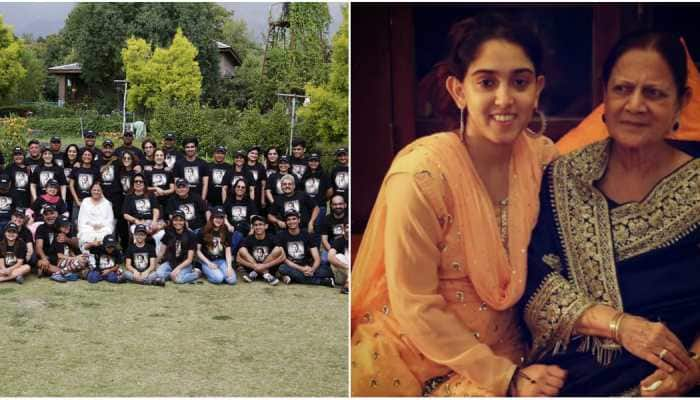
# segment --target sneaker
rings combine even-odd
[[[258,275],[256,271],[252,271],[248,273],[243,272],[242,278],[247,282],[250,283],[257,279]]]
[[[343,294],[347,294],[345,295],[349,294],[349,288],[347,287],[343,287],[342,289],[341,287],[340,293]]]
[[[268,283],[273,286],[277,285],[279,282],[279,280],[269,273],[265,273],[263,276],[264,280]]]
[[[22,275],[18,275],[15,279],[16,283],[21,284],[23,284],[25,280],[23,276]]]
[[[281,280],[287,285],[291,284],[291,277],[287,275],[282,275],[282,276]]]
[[[335,281],[333,277],[324,277],[326,278],[321,278],[320,283],[322,285],[327,286],[333,288],[335,288]]]
[[[67,282],[67,280],[61,273],[57,272],[50,276],[50,279],[55,281],[58,282]]]

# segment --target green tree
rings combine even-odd
[[[42,99],[43,95],[43,87],[47,77],[46,66],[38,56],[34,47],[31,43],[23,46],[21,53],[21,62],[27,73],[17,84],[17,92],[16,101],[37,101]]]
[[[348,28],[347,7],[342,7],[343,22],[333,39],[332,56],[329,81],[325,84],[317,86],[310,84],[306,86],[306,93],[311,100],[309,105],[301,108],[298,113],[300,120],[300,131],[309,139],[318,137],[327,143],[346,142],[348,134],[348,108],[349,100],[348,91],[349,87],[348,82]]]
[[[0,104],[10,101],[17,93],[20,81],[25,78],[27,71],[22,63],[23,47],[21,42],[14,37],[11,26],[3,24],[2,16],[0,16]]]
[[[182,30],[178,29],[169,48],[158,48],[151,54],[150,46],[142,39],[131,38],[127,42],[127,46],[122,52],[127,78],[130,82],[131,89],[128,99],[128,106],[132,109],[143,107],[153,110],[159,107],[175,104],[197,104],[201,93],[202,76],[196,59],[197,55],[197,50],[183,34]]]

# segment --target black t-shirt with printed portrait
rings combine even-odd
[[[238,200],[233,197],[227,200],[223,207],[226,213],[229,222],[234,226],[236,231],[240,232],[244,235],[247,235],[250,229],[250,216],[258,214],[258,209],[254,202],[247,198],[247,197],[242,200]]]
[[[261,239],[257,239],[254,234],[246,237],[241,243],[241,247],[246,248],[249,253],[254,259],[258,263],[264,262],[268,255],[271,253],[275,246],[275,241],[266,232],[265,238]]]
[[[11,219],[12,211],[15,201],[10,192],[5,194],[0,194],[0,221],[8,221]]]
[[[348,199],[348,194],[350,178],[348,166],[337,165],[332,169],[330,176],[331,183],[333,190],[333,194],[341,194],[345,199],[347,203]]]
[[[165,155],[165,164],[168,171],[175,172],[175,165],[186,157],[179,151],[174,148],[168,149],[163,148]]]
[[[230,235],[224,226],[222,229],[224,237],[222,241],[218,234],[213,234],[211,241],[208,245],[205,242],[204,230],[200,231],[197,237],[197,241],[201,246],[201,250],[205,257],[211,261],[219,259],[225,259],[225,251],[226,247],[230,247]]]
[[[72,255],[72,254],[76,254],[79,250],[69,245],[69,239],[62,243],[57,240],[58,236],[58,232],[53,232],[48,235],[54,234],[54,239],[48,248],[48,250],[45,254],[49,257],[49,261],[53,264],[56,265],[58,261],[58,254],[62,254],[68,257]],[[69,233],[67,239],[75,237],[73,233]],[[37,229],[37,235],[39,233]]]
[[[136,243],[131,243],[127,249],[124,255],[125,259],[131,259],[131,264],[137,271],[142,272],[146,270],[150,265],[150,258],[157,258],[154,245],[148,243],[144,243],[144,246],[140,247],[135,244]]]
[[[287,258],[300,265],[307,265],[311,266],[313,263],[313,258],[311,252],[312,248],[317,247],[316,244],[310,235],[306,232],[302,231],[297,235],[293,235],[288,232],[288,230],[282,230],[277,235],[275,239],[275,244],[283,249]]]
[[[220,163],[212,162],[209,166],[209,184],[207,197],[207,201],[210,205],[215,206],[222,205],[222,186],[229,185],[230,179],[230,174],[232,170],[232,165],[224,162]]]
[[[4,258],[6,268],[12,267],[16,264],[17,260],[21,259],[26,262],[27,248],[25,241],[20,238],[18,238],[12,246],[6,245],[4,253],[0,254],[0,257]]]
[[[290,172],[294,174],[298,179],[302,178],[306,172],[308,168],[308,161],[305,157],[303,158],[297,158],[293,156],[289,158],[290,162]]]
[[[146,182],[146,188],[159,188],[162,190],[169,190],[172,183],[174,182],[173,173],[164,168],[156,169],[155,168],[148,171],[146,171],[144,175]],[[162,213],[166,208],[167,202],[172,195],[167,195],[163,196],[156,196],[159,202]],[[155,196],[155,192],[148,191],[154,194]]]
[[[123,168],[119,169],[119,180],[122,191],[121,195],[126,196],[131,189],[133,181],[133,176],[137,173],[133,169],[128,171]]]
[[[254,192],[257,206],[262,205],[260,201],[262,193],[262,182],[267,180],[266,169],[261,163],[257,163],[253,166],[251,166],[246,163],[243,167],[243,171],[248,171],[253,179]]]
[[[306,228],[310,220],[312,211],[316,205],[315,201],[310,198],[306,193],[300,192],[295,192],[292,196],[288,197],[283,195],[281,196],[276,196],[273,206],[272,212],[277,218],[284,221],[284,215],[288,210],[293,209],[300,213],[301,217],[300,226],[302,229]]]
[[[201,197],[203,182],[203,178],[209,175],[209,168],[208,163],[201,158],[197,157],[194,161],[190,161],[184,158],[175,164],[175,176],[186,180],[190,187],[190,192],[199,194]]]
[[[64,167],[63,151],[62,153],[59,149],[59,151],[55,153],[53,153],[53,163],[57,166],[61,168],[62,171]]]
[[[250,194],[250,187],[255,185],[255,181],[250,171],[244,170],[240,171],[236,171],[235,165],[231,170],[229,176],[228,193],[227,197],[234,196],[234,186],[237,181],[241,179],[246,183],[246,193]]]
[[[63,215],[64,213],[68,211],[66,202],[59,197],[57,202],[53,203],[49,202],[41,195],[33,204],[31,208],[34,213],[34,221],[43,221],[43,212],[45,208],[49,205],[53,205],[56,209],[59,216]]]
[[[90,196],[90,188],[92,185],[100,176],[99,170],[93,166],[86,168],[81,166],[73,168],[70,179],[74,180],[74,187],[79,199],[82,200]]]
[[[27,154],[24,159],[24,163],[27,167],[30,175],[32,175],[40,165],[42,165],[44,162],[41,156],[40,156],[36,158],[32,158]]]
[[[35,233],[35,241],[43,240],[42,251],[48,256],[51,247],[55,240],[56,236],[56,225],[48,225],[45,223],[38,226]]]
[[[275,196],[283,195],[280,178],[285,175],[289,174],[294,178],[295,186],[295,192],[303,190],[299,180],[295,175],[290,173],[286,173],[282,174],[277,172],[268,177],[266,189],[270,189],[274,197]]]
[[[30,178],[30,184],[35,184],[37,189],[37,196],[39,196],[46,193],[46,185],[49,180],[54,179],[58,182],[61,187],[67,185],[63,169],[55,165],[50,166],[48,167],[42,164],[37,167]],[[58,194],[60,197],[60,190]]]
[[[113,158],[110,163],[102,159],[95,166],[99,171],[99,177],[102,182],[101,186],[106,197],[111,201],[119,197],[119,195],[122,191],[119,176],[119,163],[117,158],[113,156]]]
[[[122,210],[123,214],[127,214],[137,219],[146,220],[152,220],[153,216],[153,210],[159,207],[159,203],[155,195],[151,193],[140,195],[133,194],[127,195],[122,206]]]
[[[348,224],[348,216],[347,211],[342,218],[336,218],[332,212],[326,216],[324,224],[321,231],[322,235],[327,235],[329,244],[332,244],[334,240],[340,237],[343,237],[344,231],[343,224]]]
[[[96,269],[101,271],[112,268],[123,263],[123,255],[119,249],[114,248],[111,253],[108,253],[106,249],[102,246],[98,246],[90,249],[90,253],[95,256],[95,265]]]
[[[5,172],[10,177],[11,185],[11,193],[8,194],[13,198],[14,207],[28,207],[30,203],[30,175],[29,170],[25,165],[19,166],[14,163],[8,167]]]
[[[304,176],[301,180],[301,189],[314,200],[319,207],[325,205],[326,199],[326,192],[330,185],[329,177],[320,168],[315,171],[307,170]]]
[[[198,195],[191,193],[189,193],[187,197],[183,199],[177,195],[173,195],[169,200],[166,207],[166,213],[168,217],[176,210],[180,209],[184,213],[189,228],[193,230],[202,227],[206,221],[207,203]]]
[[[162,240],[161,243],[166,246],[165,261],[169,262],[173,270],[174,269],[187,258],[189,249],[190,250],[196,251],[197,240],[193,233],[185,229],[182,233],[178,234],[173,228],[167,228]]]

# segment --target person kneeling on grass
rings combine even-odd
[[[202,266],[202,271],[210,283],[217,284],[224,282],[231,285],[235,284],[237,281],[236,273],[234,269],[229,237],[229,232],[225,224],[225,220],[226,214],[223,207],[218,206],[213,208],[208,222],[198,235],[197,240],[197,254]]]
[[[263,217],[258,215],[250,216],[253,229],[253,233],[244,239],[237,253],[237,263],[247,269],[242,278],[247,282],[253,282],[258,276],[262,276],[270,285],[276,285],[280,282],[274,275],[278,265],[283,262],[285,258],[284,253],[281,248],[275,246],[273,239],[267,233],[268,226]]]
[[[121,283],[125,281],[120,269],[120,265],[122,262],[122,252],[117,248],[118,242],[116,237],[113,233],[104,237],[101,245],[90,249],[90,258],[91,270],[87,276],[87,280],[91,283],[97,283],[104,280],[113,283]]]
[[[136,224],[134,230],[134,239],[127,249],[125,256],[125,267],[124,276],[127,281],[149,285],[165,286],[165,280],[159,277],[156,273],[156,252],[153,244],[146,243],[148,228],[142,224]]]
[[[335,239],[328,254],[328,259],[336,281],[336,283],[344,285],[341,290],[342,294],[349,294],[350,270],[350,253],[348,250],[348,225],[343,223],[343,236]]]
[[[284,252],[286,257],[284,263],[279,267],[279,271],[282,276],[282,281],[286,284],[290,284],[292,281],[301,283],[310,284],[323,285],[331,287],[335,287],[335,283],[330,269],[327,264],[321,265],[319,253],[316,244],[309,233],[300,230],[300,213],[292,209],[285,212],[285,224],[287,229],[278,233],[276,240],[276,246],[280,247]]]
[[[5,226],[4,237],[0,242],[0,282],[5,281],[14,280],[21,285],[24,281],[24,276],[30,272],[30,266],[25,263],[25,259],[27,251],[27,247],[24,241],[18,238],[19,227],[15,223],[11,222]]]
[[[179,209],[172,212],[170,219],[172,226],[166,229],[166,233],[163,238],[157,262],[164,261],[157,269],[156,273],[161,279],[165,280],[170,279],[176,283],[193,283],[198,280],[202,272],[192,266],[197,241],[195,235],[185,227],[186,220],[184,212]]]
[[[49,265],[47,270],[53,272],[49,279],[59,282],[76,281],[86,276],[86,271],[89,266],[90,259],[87,253],[76,256],[76,252],[78,250],[78,240],[72,232],[72,224],[68,217],[62,217],[55,225],[55,231],[47,233],[50,237],[55,235],[55,240],[52,241],[47,254]],[[49,219],[47,218],[45,224],[40,226],[40,228],[48,224]],[[45,219],[48,214],[44,213]],[[50,229],[54,229],[53,225]]]

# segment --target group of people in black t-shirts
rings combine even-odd
[[[197,137],[182,140],[184,153],[176,149],[175,133],[166,133],[161,148],[151,139],[145,138],[140,149],[133,145],[133,132],[126,130],[119,148],[108,138],[97,148],[95,131],[83,131],[84,146],[68,145],[63,150],[60,137],[54,136],[45,148],[36,140],[29,141],[26,155],[22,147],[15,147],[7,164],[0,161],[0,282],[14,280],[20,284],[30,272],[61,282],[85,279],[93,283],[103,280],[115,283],[127,281],[163,286],[168,279],[178,283],[195,282],[204,274],[208,282],[236,284],[238,272],[245,282],[261,279],[272,285],[295,282],[331,286],[342,285],[341,293],[347,293],[349,280],[348,223],[349,165],[347,148],[336,149],[336,165],[328,175],[321,166],[319,153],[306,154],[306,142],[302,139],[293,140],[291,156],[281,155],[277,147],[268,147],[262,159],[260,146],[237,151],[232,164],[226,162],[227,148],[216,146],[211,163],[199,157]]]

